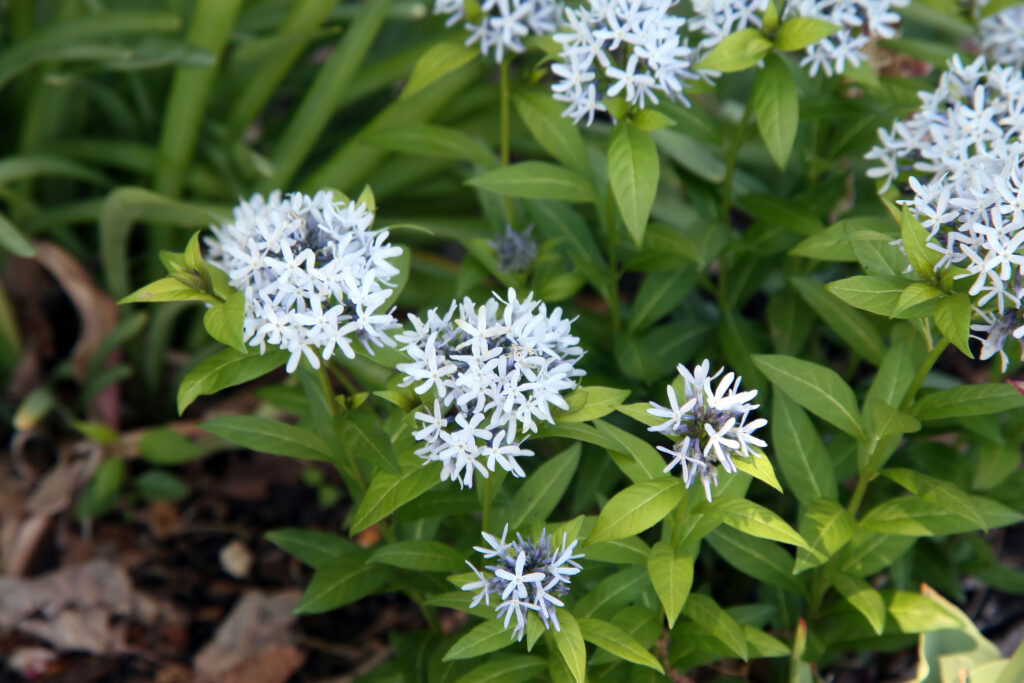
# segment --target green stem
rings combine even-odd
[[[491,507],[493,495],[493,486],[491,477],[487,477],[484,481],[484,486],[482,506],[482,527],[483,531],[488,531],[490,527],[491,511]]]
[[[850,514],[855,517],[866,493],[868,485],[877,475],[880,457],[889,450],[897,436],[892,436],[882,439],[876,440],[868,456],[864,471],[859,475],[857,483],[847,508]],[[911,407],[922,384],[949,343],[950,342],[943,337],[932,349],[923,360],[917,371],[899,408],[902,412]]]
[[[732,187],[737,157],[745,137],[746,131],[753,113],[751,103],[748,98],[742,117],[731,145],[727,153],[726,170],[722,187],[721,214],[722,220],[728,223],[730,210],[732,205]]]
[[[502,166],[508,166],[510,162],[510,96],[509,73],[509,60],[505,59],[500,63],[500,118],[499,153]],[[504,198],[506,210],[506,217],[509,225],[514,226],[515,222],[515,211],[513,199],[506,195]]]
[[[609,279],[608,303],[611,315],[613,332],[617,333],[620,329],[619,290],[619,281],[620,275],[618,271],[617,248],[619,234],[613,192],[609,181],[606,191],[606,201],[602,211],[607,234],[607,252]]]
[[[434,608],[425,604],[424,596],[420,590],[413,588],[406,589],[407,594],[419,608],[429,629],[433,633],[442,633]]]
[[[917,393],[936,362],[949,344],[949,341],[943,337],[927,355],[918,370],[900,406],[900,410],[904,411],[908,409],[914,401]]]
[[[338,405],[331,384],[326,364],[321,364],[317,374],[320,380],[321,386],[327,400],[328,408],[332,416],[336,416],[342,413]],[[351,448],[345,448],[347,458],[351,474],[362,494],[365,494],[367,487],[362,471],[353,451]]]

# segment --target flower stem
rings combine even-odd
[[[491,512],[491,508],[493,493],[493,486],[492,479],[489,475],[484,481],[484,485],[482,507],[482,528],[485,532],[489,530],[490,526]]]
[[[727,152],[726,165],[726,170],[722,186],[721,211],[721,219],[728,224],[730,211],[732,204],[732,188],[737,157],[745,137],[747,128],[753,113],[750,99],[748,97],[741,120],[737,128],[731,145]]]
[[[925,358],[918,370],[900,406],[901,411],[907,410],[911,406],[915,399],[917,393],[936,362],[949,344],[949,341],[943,337],[933,348]]]
[[[510,96],[509,73],[509,60],[503,60],[500,65],[500,133],[499,150],[501,165],[508,166],[510,162]],[[504,198],[508,223],[514,227],[515,221],[515,210],[512,198],[506,195]]]

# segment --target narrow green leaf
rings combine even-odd
[[[902,277],[878,275],[859,275],[832,282],[825,286],[827,290],[853,307],[887,317],[892,317],[897,309],[900,296],[910,282]]]
[[[646,276],[637,293],[626,328],[628,333],[633,334],[642,332],[675,309],[690,293],[696,281],[695,268],[680,267],[672,270],[651,273]]]
[[[664,670],[658,660],[632,636],[620,628],[608,622],[592,618],[580,618],[578,623],[583,639],[623,660],[652,669],[663,674]]]
[[[438,572],[457,572],[465,569],[464,556],[461,552],[440,542],[428,540],[409,540],[384,544],[370,556],[367,562],[373,564],[383,564],[413,571]]]
[[[908,491],[938,505],[947,511],[962,517],[987,532],[988,526],[984,518],[974,507],[974,503],[970,495],[950,482],[907,468],[885,468],[879,474],[895,482]]]
[[[139,289],[118,301],[119,305],[134,303],[151,303],[175,301],[196,301],[214,304],[221,303],[215,296],[195,287],[201,285],[197,277],[194,282],[180,274],[176,276],[166,277],[155,281]]]
[[[515,95],[513,99],[517,112],[534,138],[548,154],[564,166],[579,173],[585,177],[591,175],[590,162],[582,136],[577,126],[561,115],[562,105],[552,99],[549,91],[531,90],[523,90]]]
[[[493,618],[475,626],[461,637],[444,655],[443,661],[449,661],[473,658],[505,648],[514,642],[500,620]]]
[[[746,28],[735,32],[725,38],[707,55],[696,65],[697,69],[717,71],[725,73],[743,70],[756,64],[771,50],[772,44],[761,32],[753,28]]]
[[[320,569],[348,555],[365,555],[364,550],[349,540],[338,535],[326,532],[294,528],[269,531],[263,535],[266,539],[303,563],[315,569]]]
[[[808,542],[808,549],[797,549],[797,557],[793,573],[798,574],[809,568],[823,564],[840,550],[852,537],[856,525],[851,515],[833,499],[818,498],[801,515],[799,526],[802,534]]]
[[[246,352],[246,347],[243,341],[245,298],[244,293],[236,291],[229,295],[225,301],[216,303],[206,310],[203,319],[204,326],[211,337],[223,344],[240,352]]]
[[[546,668],[547,662],[541,657],[526,655],[514,655],[494,659],[478,666],[459,678],[455,683],[519,683],[530,679]]]
[[[280,350],[273,350],[261,355],[255,353],[243,354],[233,349],[225,349],[202,362],[186,374],[179,386],[177,397],[177,407],[180,415],[198,396],[211,394],[258,378],[282,366],[288,358],[288,353]]]
[[[407,98],[430,85],[444,76],[472,61],[479,53],[478,49],[454,42],[437,42],[427,49],[416,63],[410,76],[400,96],[401,100]]]
[[[556,423],[575,422],[585,422],[601,418],[613,412],[623,403],[630,393],[629,389],[620,389],[596,386],[585,386],[577,389],[566,395],[564,399],[569,406],[568,410],[554,409],[551,414]]]
[[[606,448],[611,452],[620,453],[629,457],[631,467],[622,470],[636,483],[661,477],[664,470],[664,459],[648,442],[622,429],[601,420],[595,420],[593,424],[599,436],[599,439],[584,439]],[[624,467],[618,460],[617,465]]]
[[[763,140],[776,165],[782,170],[786,167],[797,131],[799,118],[799,105],[797,88],[784,61],[776,55],[768,55],[765,61],[765,67],[757,73],[750,97],[758,129]]]
[[[871,399],[866,402],[865,409],[865,426],[871,438],[877,439],[888,436],[915,432],[921,430],[921,424],[917,419],[877,399]]]
[[[488,168],[497,165],[497,159],[487,147],[465,133],[454,128],[418,122],[413,122],[375,130],[364,137],[366,143],[392,152],[441,159],[472,162]]]
[[[865,439],[861,426],[856,397],[847,383],[834,371],[818,364],[792,357],[780,355],[754,355],[754,362],[773,384],[806,409],[859,440]]]
[[[380,470],[373,476],[365,496],[357,508],[353,516],[350,529],[351,533],[358,533],[391,514],[397,509],[435,486],[440,480],[440,475],[437,467],[429,466],[414,466],[404,470],[401,476],[397,476],[385,470]]]
[[[748,659],[748,648],[742,629],[735,619],[724,610],[711,598],[700,593],[691,593],[684,607],[684,613],[686,617],[703,627],[716,637],[737,656],[744,660]]]
[[[720,498],[702,505],[701,511],[746,534],[757,537],[781,542],[807,549],[808,545],[801,535],[780,517],[767,508],[744,498]]]
[[[581,444],[577,442],[559,454],[548,460],[529,477],[516,493],[513,499],[513,515],[509,522],[511,529],[521,528],[530,519],[546,520],[555,508],[567,489],[577,469],[581,451]]]
[[[674,477],[661,477],[627,487],[611,498],[601,511],[593,530],[587,539],[587,544],[632,536],[654,525],[670,513],[682,499],[685,490],[680,480]]]
[[[709,533],[706,539],[717,554],[736,570],[761,582],[775,586],[796,595],[806,595],[807,591],[801,580],[794,575],[792,555],[774,543],[747,535],[729,527],[719,526]]]
[[[965,293],[956,293],[950,296],[939,299],[935,307],[934,320],[939,331],[965,355],[970,358],[974,357],[970,349],[969,340],[972,306],[970,299]]]
[[[841,595],[863,615],[877,635],[883,634],[886,617],[886,605],[880,593],[864,580],[840,572],[830,575],[833,585]]]
[[[776,33],[774,43],[777,48],[784,51],[793,51],[802,49],[827,37],[840,30],[840,26],[821,19],[795,16],[783,22]]]
[[[560,630],[547,630],[547,636],[552,639],[561,658],[577,683],[584,683],[586,675],[586,649],[581,629],[573,615],[566,610],[561,610],[559,614]]]
[[[686,601],[692,587],[694,558],[676,550],[670,543],[660,541],[651,547],[647,562],[648,574],[665,612],[669,628],[673,627]]]
[[[860,354],[876,366],[880,364],[886,349],[884,341],[870,319],[854,308],[844,302],[815,280],[807,277],[793,277],[790,281],[802,298],[833,331],[856,353]]]
[[[391,579],[392,571],[388,568],[365,563],[366,550],[360,554],[355,554],[327,564],[316,570],[306,590],[294,610],[296,614],[315,614],[327,612],[357,601],[381,589]]]
[[[961,386],[929,393],[916,401],[910,410],[915,417],[924,421],[963,417],[970,417],[997,413],[1016,408],[1024,407],[1024,397],[1009,384],[980,384]]]
[[[539,161],[525,161],[481,173],[467,180],[466,184],[506,196],[533,199],[546,199],[559,200],[577,203],[585,203],[594,201],[596,196],[591,183],[578,173],[558,165]]]
[[[0,212],[0,248],[5,249],[16,256],[27,258],[35,256],[36,251],[34,246],[30,243],[2,212]]]
[[[612,133],[608,149],[608,178],[621,216],[635,244],[641,246],[657,190],[660,170],[657,150],[654,142],[649,134],[639,130],[623,121],[616,126]]]
[[[382,468],[399,477],[402,473],[393,451],[391,441],[381,428],[379,419],[375,415],[365,412],[357,412],[349,411],[335,419],[334,429],[338,442],[343,448],[376,467]]]
[[[231,442],[255,451],[313,461],[330,461],[330,446],[315,433],[303,428],[276,420],[257,416],[242,415],[216,417],[199,424],[203,429]]]
[[[774,456],[778,461],[789,490],[806,506],[818,498],[837,499],[838,489],[833,464],[819,435],[810,418],[794,401],[781,392],[775,392],[772,397],[772,417],[770,424]]]

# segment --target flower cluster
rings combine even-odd
[[[681,404],[672,385],[667,388],[668,408],[652,402],[648,414],[667,421],[648,429],[679,440],[670,448],[658,446],[659,450],[669,455],[671,459],[664,471],[668,472],[679,464],[685,485],[688,489],[699,474],[708,501],[712,499],[711,484],[717,485],[717,465],[721,464],[727,473],[736,472],[733,456],[748,457],[762,455],[750,447],[764,448],[767,443],[752,434],[768,422],[761,417],[748,422],[749,413],[760,406],[748,402],[756,397],[757,390],[739,391],[741,379],[730,372],[721,379],[716,389],[712,390],[712,381],[722,374],[722,368],[713,375],[709,374],[709,361],[705,360],[691,372],[681,364],[676,367],[684,384],[684,396]]]
[[[388,244],[388,230],[370,230],[374,216],[363,203],[335,201],[331,191],[322,191],[311,197],[297,192],[284,196],[277,190],[268,196],[254,195],[234,208],[234,222],[221,226],[210,226],[213,236],[206,239],[209,261],[227,273],[231,285],[245,293],[243,339],[263,353],[268,344],[291,352],[286,370],[293,373],[303,355],[315,369],[320,365],[319,355],[328,360],[337,349],[350,358],[354,357],[353,339],[358,340],[372,353],[372,346],[395,346],[387,331],[399,326],[390,312],[380,311],[392,292],[390,279],[400,272],[387,260],[400,255],[402,249]]]
[[[817,19],[835,24],[840,30],[808,46],[800,63],[814,77],[821,69],[826,75],[843,74],[847,62],[857,67],[866,57],[864,50],[872,38],[891,39],[895,36],[900,17],[893,9],[907,6],[910,0],[791,0],[785,4],[782,15],[783,20],[798,17]],[[763,16],[769,5],[769,0],[694,0],[693,5],[695,15],[688,27],[704,35],[698,45],[701,50],[710,50],[730,34],[749,27],[762,28]]]
[[[814,76],[820,69],[828,76],[844,73],[846,62],[858,67],[867,57],[863,50],[873,38],[888,40],[894,38],[901,17],[894,9],[907,6],[910,0],[795,0],[787,3],[782,18],[797,17],[819,19],[839,26],[840,30],[808,46],[800,64],[808,68],[809,75]]]
[[[487,576],[467,560],[477,579],[461,587],[465,591],[479,591],[472,599],[470,607],[474,607],[482,601],[489,606],[490,595],[499,596],[500,602],[495,609],[499,619],[503,617],[506,629],[514,615],[516,621],[512,637],[521,641],[525,631],[527,616],[530,611],[537,612],[547,630],[553,625],[556,631],[560,630],[556,608],[565,606],[561,599],[569,590],[571,577],[580,572],[581,568],[576,560],[582,558],[584,554],[572,554],[578,542],[568,543],[564,533],[561,545],[556,548],[551,537],[544,529],[536,542],[517,533],[514,541],[506,542],[508,527],[507,523],[500,539],[485,532],[481,534],[489,547],[474,547],[486,560],[495,559],[495,564],[483,567],[491,574]]]
[[[435,0],[434,13],[450,15],[445,24],[450,27],[465,19],[464,26],[470,33],[465,45],[478,44],[482,55],[487,56],[493,50],[495,62],[502,63],[506,51],[522,53],[525,49],[522,39],[530,35],[546,35],[555,32],[562,4],[556,0],[481,0],[479,17],[466,17],[466,0]]]
[[[555,40],[562,46],[558,60],[552,64],[552,71],[558,79],[552,86],[553,98],[568,105],[562,114],[577,123],[585,118],[590,125],[597,112],[606,110],[600,99],[621,96],[630,104],[642,109],[648,103],[658,104],[660,92],[669,99],[689,104],[682,93],[685,81],[698,78],[692,70],[694,51],[680,33],[687,20],[669,13],[673,0],[590,0],[588,4],[577,8],[565,8],[566,31],[555,35]]]
[[[1016,5],[1007,8],[990,16],[981,19],[978,25],[983,50],[993,61],[1005,65],[1020,68],[1024,65],[1024,6]],[[980,8],[989,3],[978,2],[976,6]]]
[[[575,388],[584,371],[574,366],[584,353],[571,333],[571,320],[562,317],[561,307],[549,312],[545,303],[534,300],[532,293],[520,302],[511,288],[505,301],[495,295],[478,308],[468,297],[459,303],[453,301],[447,313],[439,316],[437,308],[429,311],[424,322],[410,314],[412,328],[395,337],[413,361],[396,366],[405,376],[401,386],[416,385],[415,392],[422,395],[433,389],[436,396],[430,408],[414,415],[421,426],[412,436],[425,444],[415,453],[426,460],[442,462],[441,480],[459,481],[461,486],[472,486],[475,472],[485,478],[498,466],[518,477],[526,476],[515,458],[532,456],[533,452],[520,447],[528,432],[537,432],[537,420],[552,422],[551,407],[569,408],[560,393]]]
[[[498,269],[503,272],[522,272],[528,270],[538,256],[538,247],[531,235],[534,228],[532,224],[521,232],[517,231],[510,225],[506,225],[505,233],[495,240],[489,240],[488,245],[494,248],[498,261]]]
[[[759,29],[763,26],[762,17],[770,4],[770,0],[693,0],[692,5],[694,16],[688,21],[687,28],[703,36],[697,46],[703,51],[711,49],[732,33],[751,27]]]
[[[903,200],[931,234],[928,246],[940,254],[936,269],[952,264],[964,270],[957,276],[974,278],[969,293],[975,298],[975,315],[984,321],[972,328],[985,336],[981,359],[1000,353],[1005,368],[1007,358],[1001,347],[1010,335],[1024,337],[1022,314],[1024,262],[1024,144],[1024,76],[1018,68],[988,64],[983,56],[966,66],[955,56],[940,78],[936,91],[920,93],[921,105],[909,120],[896,122],[890,130],[879,129],[880,143],[865,156],[881,165],[868,171],[870,177],[884,179],[883,190],[906,173],[913,199]],[[995,312],[982,310],[993,300]]]

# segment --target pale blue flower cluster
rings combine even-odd
[[[503,619],[506,628],[515,619],[512,637],[521,641],[525,632],[528,613],[533,612],[539,616],[545,628],[560,630],[557,608],[565,606],[560,598],[568,592],[571,580],[582,569],[576,560],[583,558],[584,554],[573,554],[578,541],[568,542],[565,533],[560,545],[555,546],[552,537],[544,529],[536,542],[517,533],[515,540],[507,541],[508,524],[499,538],[485,532],[481,533],[488,547],[473,547],[487,560],[494,560],[494,564],[485,565],[486,574],[467,561],[478,579],[462,586],[463,591],[477,591],[471,602],[471,608],[483,602],[489,606],[491,597],[495,596],[497,604],[495,609],[499,618]]]

